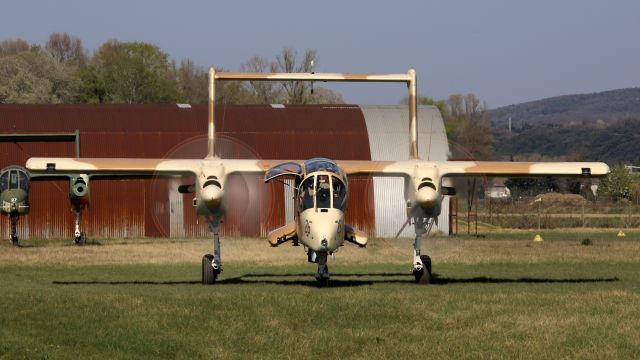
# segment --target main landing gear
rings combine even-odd
[[[220,220],[218,217],[209,219],[209,225],[213,238],[213,254],[205,254],[202,259],[202,284],[215,284],[218,276],[222,272],[220,249],[219,228]]]
[[[9,215],[10,219],[10,237],[9,239],[12,245],[17,246],[19,246],[19,239],[17,235],[17,221],[19,217],[19,215],[15,214],[11,214]]]
[[[73,204],[73,210],[75,214],[75,222],[74,239],[74,243],[77,245],[82,245],[86,244],[86,236],[85,232],[82,232],[80,228],[80,222],[84,206],[82,205],[77,205]]]
[[[412,273],[413,273],[416,282],[422,284],[426,284],[430,283],[431,277],[431,258],[427,255],[421,255],[421,239],[424,234],[428,235],[432,228],[434,222],[434,218],[414,217],[415,238],[414,245],[414,256]]]

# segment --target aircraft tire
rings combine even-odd
[[[74,243],[77,245],[85,245],[86,243],[86,234],[83,232],[81,232],[80,236],[75,237],[74,239]]]
[[[209,254],[205,254],[202,259],[202,284],[207,285],[215,284],[217,277],[218,273],[212,267],[211,263],[213,259],[213,255]]]
[[[19,244],[19,240],[18,236],[12,236],[11,239],[11,244],[14,246],[18,246]]]
[[[423,264],[423,269],[419,271],[414,271],[415,281],[420,284],[429,284],[431,279],[431,272],[432,266],[430,257],[427,255],[421,255],[420,258]]]

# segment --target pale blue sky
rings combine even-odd
[[[493,107],[571,93],[586,93],[640,85],[640,1],[549,0],[523,1],[292,1],[235,1],[226,3],[213,1],[152,1],[130,0],[89,1],[85,0],[54,1],[4,0],[0,9],[0,39],[22,38],[33,43],[44,43],[52,31],[68,32],[81,38],[86,48],[95,49],[106,40],[114,38],[123,41],[144,41],[156,44],[177,60],[188,56],[204,67],[213,65],[233,70],[253,55],[262,55],[272,59],[284,46],[296,49],[301,53],[307,48],[316,48],[319,54],[318,71],[343,72],[403,72],[414,66],[419,74],[419,93],[438,98],[457,92],[473,92]],[[367,104],[396,104],[406,93],[401,85],[369,84],[330,85],[343,93],[348,102]]]

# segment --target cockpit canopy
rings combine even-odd
[[[329,159],[325,158],[313,158],[303,162],[305,173],[309,174],[310,173],[320,171],[332,172],[338,175],[344,179],[346,179],[346,175],[342,169],[333,161]]]
[[[345,183],[337,177],[326,174],[308,176],[301,184],[298,192],[300,199],[300,205],[301,211],[311,208],[335,208],[345,211],[347,200],[347,193]]]
[[[0,173],[0,191],[20,189],[28,193],[29,187],[29,175],[26,169],[18,166],[10,166],[3,169]]]

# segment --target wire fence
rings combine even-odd
[[[478,222],[504,228],[530,229],[581,228],[640,228],[640,205],[634,202],[626,201],[588,201],[578,195],[569,197],[558,194],[557,195],[528,198],[499,200],[493,199],[479,199],[477,206],[472,207],[471,214],[477,214]],[[459,214],[461,218],[466,218],[466,209],[462,208]]]

